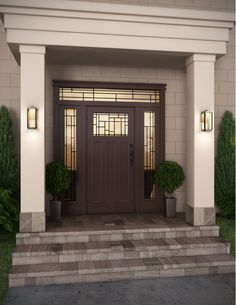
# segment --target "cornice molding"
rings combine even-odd
[[[0,0],[0,13],[4,15],[4,26],[7,31],[7,40],[9,44],[21,45],[22,44],[84,47],[146,50],[166,52],[178,52],[186,54],[199,53],[221,55],[226,54],[226,43],[229,39],[229,30],[234,26],[234,14],[229,12],[161,7],[155,7],[132,5],[106,4],[108,3],[61,0],[42,0],[38,1],[26,0]]]
[[[230,22],[234,22],[234,13],[218,11],[209,10],[189,9],[179,8],[163,7],[136,5],[120,4],[116,4],[97,2],[74,1],[66,0],[42,0],[38,1],[26,0],[0,0],[0,6],[2,11],[4,12],[4,7],[19,8],[30,8],[48,10],[58,10],[62,11],[104,13],[147,16],[159,17],[172,18],[195,19],[200,20],[210,20]]]

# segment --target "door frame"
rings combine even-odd
[[[53,109],[53,152],[54,160],[63,161],[63,154],[64,125],[61,119],[64,108],[78,108],[81,110],[77,112],[77,127],[78,125],[76,136],[77,146],[84,147],[80,151],[80,158],[78,158],[76,170],[78,174],[78,167],[82,177],[86,177],[87,165],[87,141],[86,137],[87,131],[87,106],[110,107],[133,108],[136,116],[138,112],[138,109],[153,110],[157,111],[159,114],[159,128],[156,128],[158,134],[157,137],[161,144],[156,152],[156,164],[158,164],[165,159],[165,96],[166,84],[157,84],[153,83],[149,84],[143,83],[131,83],[109,82],[95,82],[71,81],[53,80],[54,102]],[[115,102],[93,102],[63,101],[59,101],[59,87],[90,88],[124,89],[144,89],[148,90],[152,89],[159,90],[160,98],[160,103],[137,103],[133,102],[127,103]],[[62,207],[62,214],[69,215],[77,215],[86,214],[87,208],[87,200],[86,196],[87,188],[87,179],[81,179],[77,175],[76,193],[77,201],[69,201],[64,203]],[[138,177],[137,166],[137,162],[141,162],[136,152],[135,159],[134,190],[134,195],[135,213],[141,212],[145,212],[142,207],[140,196],[140,187],[138,187],[140,180]],[[139,119],[135,119],[134,125],[135,133],[134,138],[136,147],[140,141],[140,133],[142,134],[143,127],[138,123]],[[159,212],[163,213],[164,194],[158,190],[158,201],[160,201],[160,208]],[[153,212],[157,206],[153,203]],[[86,129],[86,133],[81,131]],[[78,200],[81,204],[76,204]],[[152,207],[150,211],[152,213]]]

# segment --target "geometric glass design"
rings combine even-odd
[[[64,109],[64,163],[68,168],[70,172],[71,176],[71,182],[69,190],[66,193],[66,199],[71,200],[75,200],[76,188],[76,155],[76,128],[77,124],[76,119],[76,109],[70,108],[72,109],[66,108],[68,109]]]
[[[64,101],[97,102],[126,102],[131,103],[129,102],[154,103],[160,103],[160,97],[159,90],[132,89],[117,89],[95,88],[89,88],[59,87],[59,101]]]
[[[93,135],[96,136],[128,136],[128,114],[126,113],[93,113]]]
[[[156,148],[155,150],[156,144],[156,131],[155,112],[149,111],[145,111],[144,114],[144,199],[154,199],[155,197],[154,175],[156,164],[155,156],[156,154]]]

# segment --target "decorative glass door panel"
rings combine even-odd
[[[93,113],[93,135],[96,136],[128,136],[128,114],[126,113]]]

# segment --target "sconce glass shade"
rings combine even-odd
[[[27,129],[37,129],[37,115],[38,109],[36,107],[32,106],[27,108]]]
[[[206,131],[209,132],[213,130],[213,112],[211,112],[207,110],[201,112],[201,129],[202,131]]]

